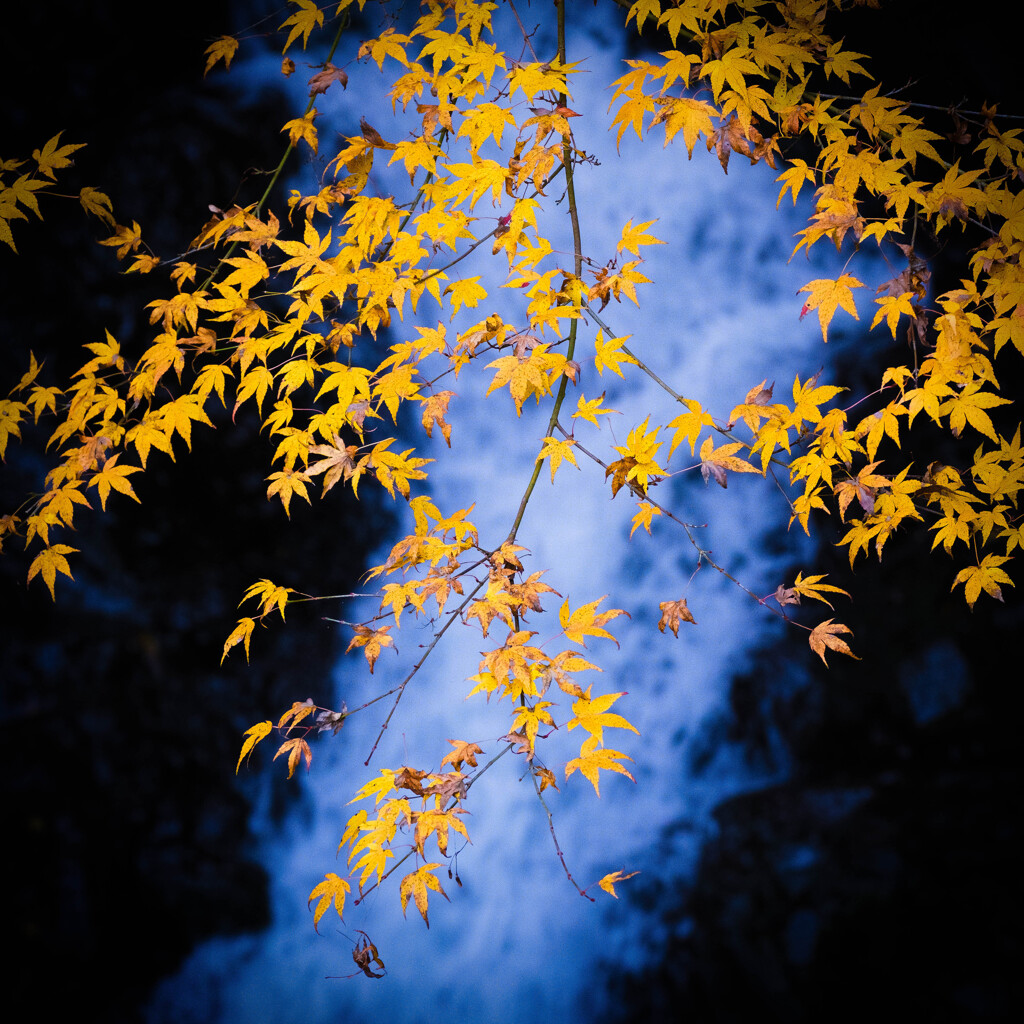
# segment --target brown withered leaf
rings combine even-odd
[[[323,68],[309,79],[310,98],[323,93],[335,82],[339,82],[343,89],[347,88],[348,77],[345,71],[329,62],[315,66]]]
[[[385,966],[379,956],[378,950],[365,931],[357,930],[363,937],[356,945],[352,952],[353,961],[366,976],[377,979],[384,977],[386,972]],[[382,973],[376,973],[371,968],[371,963],[380,967]]]
[[[677,601],[660,602],[659,606],[662,615],[658,625],[659,631],[664,632],[667,625],[678,639],[678,629],[681,622],[687,622],[697,624],[688,607],[686,598],[682,597]]]
[[[513,753],[518,754],[526,754],[527,761],[532,764],[535,753],[531,747],[529,739],[524,732],[511,732],[498,738],[500,742],[506,742],[513,745]]]
[[[394,777],[393,783],[396,789],[407,789],[419,796],[424,796],[424,788],[421,781],[429,774],[425,771],[404,766]]]
[[[376,129],[371,126],[365,118],[360,118],[360,127],[363,137],[371,146],[388,150],[394,150],[397,146],[386,142]]]
[[[343,701],[341,711],[322,710],[316,719],[318,734],[330,729],[333,735],[337,734],[343,726],[348,715],[347,706]]]

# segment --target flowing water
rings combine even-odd
[[[432,894],[429,932],[413,908],[403,921],[394,877],[338,924],[331,911],[316,936],[304,898],[328,870],[344,871],[334,858],[354,790],[385,764],[436,765],[450,738],[477,741],[491,757],[510,724],[507,704],[464,699],[482,651],[500,642],[500,623],[484,641],[476,628],[452,629],[411,686],[369,769],[362,767],[386,710],[355,715],[335,739],[318,743],[304,799],[283,827],[258,810],[261,854],[272,877],[274,924],[262,934],[207,942],[157,992],[148,1012],[151,1023],[200,1021],[233,1024],[380,1020],[400,1024],[450,1019],[554,1023],[583,1020],[602,990],[601,962],[635,963],[643,920],[629,901],[598,894],[594,905],[576,894],[559,865],[544,813],[519,760],[505,756],[471,791],[467,823],[472,840],[456,859],[462,887],[443,879],[452,905]],[[622,646],[591,638],[588,654],[604,671],[590,674],[596,692],[628,691],[617,706],[641,731],[614,744],[633,756],[636,785],[617,775],[602,779],[601,799],[577,773],[548,799],[566,863],[584,887],[617,868],[676,878],[692,872],[716,802],[766,780],[725,737],[729,680],[778,621],[712,569],[696,573],[697,556],[680,527],[656,518],[653,537],[628,534],[636,502],[623,492],[613,501],[600,469],[580,457],[581,473],[564,464],[552,485],[545,469],[518,536],[530,552],[526,570],[547,569],[545,580],[576,607],[608,593],[605,605],[630,612],[609,625]],[[787,262],[807,210],[776,209],[775,173],[734,155],[728,176],[702,147],[688,163],[681,138],[667,148],[626,135],[617,154],[604,84],[623,72],[615,10],[601,9],[571,38],[570,54],[587,56],[572,87],[577,143],[601,163],[577,171],[584,249],[600,263],[612,256],[625,220],[658,222],[647,229],[670,244],[646,248],[640,310],[612,301],[604,316],[660,377],[722,418],[760,380],[778,381],[776,394],[785,400],[794,372],[806,379],[827,362],[816,321],[799,321],[803,283],[840,272],[834,252]],[[435,436],[429,493],[444,515],[471,504],[483,546],[499,543],[509,529],[545,430],[548,408],[529,409],[516,421],[507,393],[483,400],[490,374],[469,368],[453,386],[451,455]],[[687,522],[708,525],[699,535],[721,565],[758,593],[771,594],[803,542],[802,533],[786,532],[787,508],[779,492],[759,477],[731,475],[727,491],[691,472],[661,484],[657,496]],[[582,392],[620,411],[599,433],[580,428],[578,438],[593,450],[618,442],[645,417],[664,423],[677,414],[669,398],[641,373],[599,378],[591,360],[582,359],[583,375],[567,406]],[[336,699],[354,707],[400,679],[433,633],[407,616],[395,634],[401,657],[384,650],[372,681],[354,654],[338,665]],[[376,79],[354,76],[347,91],[333,100],[349,134],[360,115],[384,125],[388,105]],[[351,950],[356,928],[369,932],[387,966],[386,979],[323,980],[352,971]],[[698,625],[683,625],[678,639],[657,632],[658,604],[686,593]],[[503,261],[484,247],[454,273],[495,276]],[[545,615],[530,617],[538,642],[557,634],[558,597],[547,595]],[[515,297],[495,290],[490,307],[517,322]],[[558,736],[556,749],[571,757],[573,736]],[[344,612],[351,621],[373,612],[369,604]],[[681,448],[670,468],[688,464]],[[566,222],[564,202],[554,214]]]

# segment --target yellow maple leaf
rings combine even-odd
[[[241,763],[249,756],[256,745],[270,734],[273,728],[273,723],[268,720],[250,727],[244,734],[245,738],[236,767],[236,776],[240,769]]]
[[[1014,586],[1013,582],[1001,566],[1011,559],[1005,556],[999,556],[990,553],[984,556],[980,564],[963,569],[958,574],[951,589],[960,584],[964,584],[965,589],[964,596],[972,610],[982,590],[995,599],[1003,602],[999,584]]]
[[[567,460],[579,470],[578,464],[571,449],[576,443],[574,438],[563,439],[548,436],[544,440],[544,446],[536,458],[536,462],[542,462],[545,458],[550,460],[551,481],[554,482],[556,472],[563,460]]]
[[[363,648],[372,675],[375,663],[382,649],[394,646],[394,640],[388,634],[392,626],[385,626],[375,630],[363,625],[352,626],[356,634],[352,639],[346,649],[346,654],[354,648]]]
[[[285,606],[291,593],[296,593],[293,589],[276,585],[268,579],[263,578],[250,586],[243,597],[240,605],[251,598],[256,600],[260,606],[260,619],[272,612],[276,608],[280,613],[283,621],[285,617]]]
[[[279,29],[292,25],[290,33],[282,50],[283,55],[300,34],[302,35],[302,47],[306,48],[311,33],[317,25],[323,26],[324,15],[313,0],[288,0],[300,8],[280,25]]]
[[[839,307],[851,314],[855,319],[859,319],[851,289],[855,287],[864,287],[863,283],[846,273],[835,280],[827,279],[817,279],[810,282],[798,291],[811,293],[801,312],[801,318],[812,310],[817,310],[824,341],[826,344],[829,325]]]
[[[630,537],[632,537],[636,530],[642,526],[651,536],[651,523],[654,516],[662,514],[662,510],[646,501],[637,502],[638,512],[632,517],[632,527],[630,531]]]
[[[112,214],[112,206],[110,198],[104,193],[90,187],[84,187],[81,191],[79,197],[82,207],[89,213],[100,218],[112,227],[116,227],[116,222]]]
[[[584,637],[589,635],[607,638],[618,644],[614,637],[602,628],[608,621],[621,615],[629,617],[629,613],[618,609],[612,609],[598,614],[595,610],[604,597],[570,612],[568,598],[562,605],[559,615],[560,623],[567,638],[586,647]]]
[[[57,571],[73,579],[69,565],[65,556],[79,550],[64,544],[56,544],[47,547],[35,557],[28,570],[27,583],[31,581],[37,574],[41,576],[51,592],[51,598],[55,599],[54,585]]]
[[[60,169],[72,165],[70,154],[85,146],[82,144],[68,144],[60,147],[59,141],[62,132],[60,132],[46,143],[42,150],[34,150],[32,156],[37,163],[41,172],[48,177],[55,180],[54,169]]]
[[[244,642],[244,646],[247,662],[249,658],[249,651],[251,636],[256,624],[255,620],[250,617],[244,617],[238,621],[236,626],[223,645],[221,665],[227,656],[231,648],[240,642]]]
[[[137,250],[141,242],[141,229],[138,223],[133,221],[132,228],[122,225],[116,225],[114,234],[108,238],[99,240],[100,245],[117,248],[117,257],[122,260],[128,252]]]
[[[107,497],[112,489],[129,497],[138,502],[140,501],[127,478],[130,474],[142,471],[141,467],[133,466],[122,466],[116,465],[120,452],[107,459],[100,470],[93,475],[89,482],[88,486],[96,486],[100,497],[102,510],[105,510]]]
[[[287,131],[289,135],[289,143],[294,146],[301,140],[306,142],[315,154],[318,150],[318,140],[317,131],[313,123],[319,112],[314,109],[310,111],[302,117],[293,119],[285,123],[281,131]]]
[[[314,888],[309,897],[308,904],[319,897],[318,905],[314,913],[314,926],[316,930],[320,920],[332,904],[342,919],[346,896],[351,890],[349,883],[333,872],[325,875],[324,881]]]
[[[572,731],[577,726],[582,727],[597,742],[603,742],[603,728],[624,728],[639,734],[638,730],[626,719],[620,715],[608,712],[608,708],[621,697],[627,695],[623,692],[602,695],[592,700],[590,697],[591,687],[588,687],[584,694],[573,703],[573,717],[568,724],[568,730]]]
[[[204,73],[204,78],[219,60],[223,60],[226,68],[230,67],[231,62],[237,50],[239,43],[237,38],[227,35],[222,35],[204,51],[207,57]]]
[[[440,863],[426,863],[415,871],[405,876],[400,883],[400,898],[403,914],[405,914],[410,894],[429,929],[427,889],[431,889],[441,894],[447,900],[449,899],[436,876],[432,873],[434,869],[440,867]]]
[[[832,618],[817,625],[811,632],[809,639],[810,646],[821,658],[823,662],[827,665],[825,654],[827,648],[846,654],[856,660],[860,660],[850,649],[847,643],[837,635],[841,633],[853,635],[851,630],[843,624],[834,622]]]
[[[625,250],[639,256],[639,245],[646,245],[665,244],[663,241],[652,235],[645,233],[645,229],[656,223],[655,219],[634,226],[631,218],[623,229],[621,237],[617,247],[617,252],[621,253]]]
[[[621,377],[624,376],[620,367],[624,364],[636,364],[635,358],[622,350],[626,342],[631,336],[616,337],[605,340],[603,331],[599,330],[595,342],[595,366],[599,374],[603,375],[604,369],[609,369]]]
[[[292,469],[288,469],[271,474],[266,479],[271,481],[267,491],[268,500],[276,494],[281,500],[287,515],[290,519],[290,503],[292,496],[296,494],[311,504],[307,489],[308,477],[305,473],[296,471]]]
[[[578,769],[594,787],[596,793],[599,797],[599,771],[608,770],[624,775],[635,783],[635,779],[619,761],[633,759],[618,751],[607,748],[597,748],[595,737],[589,737],[581,749],[580,756],[569,761],[565,767],[566,780]]]
[[[620,870],[605,875],[598,883],[599,887],[613,896],[614,898],[618,899],[614,886],[618,882],[624,881],[637,875],[640,871],[634,871],[627,874]]]

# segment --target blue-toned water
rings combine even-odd
[[[432,895],[429,932],[413,908],[403,920],[395,877],[346,915],[344,927],[328,916],[316,936],[305,898],[327,871],[344,871],[334,858],[354,790],[384,765],[436,766],[450,738],[477,741],[491,757],[510,726],[508,705],[465,700],[482,651],[500,642],[500,624],[485,641],[475,628],[453,628],[412,684],[369,769],[363,766],[389,704],[353,717],[336,739],[319,742],[303,800],[285,826],[264,825],[259,848],[273,880],[274,925],[263,934],[207,942],[157,992],[149,1010],[150,1024],[363,1021],[414,1024],[445,1019],[558,1023],[586,1019],[588,1000],[600,997],[599,961],[635,962],[640,920],[629,902],[597,893],[595,905],[580,897],[561,871],[543,811],[519,760],[504,757],[471,790],[467,823],[473,841],[457,856],[462,888],[444,879],[452,904]],[[613,501],[602,470],[581,457],[581,472],[563,464],[553,486],[545,469],[518,536],[530,552],[526,571],[548,570],[544,579],[576,607],[608,593],[604,606],[625,609],[633,618],[610,623],[622,647],[595,638],[587,648],[604,675],[591,674],[595,692],[629,691],[617,706],[641,731],[615,744],[633,757],[636,785],[617,775],[603,779],[600,800],[579,774],[545,794],[569,869],[584,887],[617,868],[685,877],[693,868],[716,802],[764,781],[723,736],[729,679],[778,621],[723,577],[698,563],[682,529],[656,518],[653,537],[628,533],[636,502],[623,492]],[[599,265],[612,256],[625,222],[657,221],[649,230],[670,244],[646,248],[640,309],[611,302],[603,316],[661,378],[724,418],[754,384],[775,380],[782,399],[795,373],[808,378],[828,361],[814,317],[800,323],[798,289],[811,278],[839,274],[835,252],[787,261],[807,210],[776,209],[775,173],[734,155],[728,176],[702,148],[689,163],[680,140],[667,148],[626,135],[617,154],[605,84],[622,73],[617,10],[587,6],[587,25],[571,32],[570,60],[585,58],[572,85],[577,144],[600,161],[576,171],[584,249]],[[433,458],[429,492],[443,514],[476,503],[472,516],[484,546],[498,544],[507,534],[545,431],[547,406],[516,419],[508,393],[483,400],[491,372],[471,367],[452,386],[452,448],[416,441]],[[702,524],[701,541],[727,570],[760,595],[773,592],[804,536],[786,532],[787,505],[770,481],[733,474],[725,491],[691,473],[661,484],[657,496],[687,522]],[[583,363],[578,390],[620,411],[599,432],[580,428],[580,443],[605,453],[646,417],[663,424],[677,414],[670,398],[639,372],[598,377],[591,358]],[[354,707],[399,681],[433,633],[407,616],[395,634],[399,654],[383,651],[372,679],[355,653],[338,665],[335,702]],[[361,115],[383,127],[390,109],[375,69],[349,68],[351,83],[324,105],[349,135]],[[369,932],[387,966],[386,979],[324,980],[349,973],[356,928]],[[657,632],[658,604],[685,593],[698,625],[683,625],[678,639]],[[456,272],[501,281],[504,261],[484,246]],[[529,620],[539,642],[557,634],[558,597],[548,595],[545,614]],[[517,296],[494,290],[488,308],[520,322]],[[322,684],[298,677],[294,698],[326,699]],[[558,735],[550,759],[573,757],[573,736]],[[552,208],[563,243],[569,238],[564,204]],[[354,622],[377,608],[370,601],[343,614]],[[383,193],[403,186],[382,172],[374,182]],[[433,327],[437,311],[425,300],[419,314]],[[541,54],[553,49],[543,32],[533,42]],[[582,328],[580,351],[585,352],[595,329]],[[689,464],[681,448],[670,468]],[[254,771],[273,772],[265,756]],[[664,840],[662,828],[683,823]]]

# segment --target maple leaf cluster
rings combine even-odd
[[[760,598],[715,561],[703,527],[689,523],[668,478],[697,471],[722,503],[737,489],[764,486],[803,530],[832,528],[851,561],[884,551],[900,531],[929,530],[967,604],[1004,597],[1022,535],[1018,499],[1024,483],[1020,422],[998,380],[1009,360],[1023,356],[1024,139],[990,107],[960,113],[951,150],[920,108],[873,85],[867,58],[829,36],[827,0],[635,1],[623,17],[630,31],[658,31],[666,49],[625,63],[609,104],[612,131],[712,154],[726,174],[735,155],[778,171],[779,201],[813,189],[813,209],[793,253],[827,241],[856,257],[874,245],[901,255],[877,294],[870,329],[905,339],[906,361],[881,368],[872,390],[854,393],[810,370],[786,384],[765,379],[713,409],[648,364],[653,345],[615,329],[625,298],[638,306],[653,290],[642,253],[669,242],[628,209],[614,250],[584,251],[590,117],[574,109],[573,81],[585,68],[567,49],[563,18],[556,21],[557,46],[543,56],[499,47],[516,21],[505,7],[473,0],[428,0],[400,26],[385,18],[368,40],[347,31],[351,0],[322,9],[311,0],[292,0],[279,30],[283,75],[298,74],[297,54],[331,31],[339,38],[329,57],[311,64],[306,106],[280,128],[282,150],[317,154],[323,174],[309,196],[294,192],[280,218],[262,201],[212,211],[182,256],[152,252],[141,226],[92,185],[78,188],[75,199],[101,229],[106,256],[164,283],[148,309],[151,343],[128,355],[112,334],[86,341],[82,365],[68,380],[50,384],[36,357],[0,404],[0,459],[28,423],[51,422],[49,468],[34,495],[0,517],[0,551],[15,538],[29,551],[27,582],[40,578],[55,599],[58,576],[71,578],[76,515],[128,497],[153,460],[189,454],[193,431],[213,426],[212,413],[257,421],[270,446],[267,497],[299,521],[316,499],[330,503],[342,489],[378,488],[406,510],[407,531],[367,574],[369,610],[360,621],[344,621],[351,659],[370,671],[396,659],[403,623],[427,638],[401,683],[351,712],[302,702],[246,731],[236,769],[275,731],[290,778],[313,761],[312,741],[393,695],[371,758],[402,698],[451,627],[478,629],[483,649],[469,696],[495,697],[493,735],[455,740],[434,769],[384,768],[359,789],[339,847],[348,849],[348,880],[332,872],[311,893],[315,926],[357,888],[361,898],[411,858],[397,891],[428,923],[428,903],[469,838],[465,818],[474,781],[500,757],[517,757],[540,798],[577,773],[594,787],[631,780],[627,753],[605,746],[605,736],[638,732],[613,706],[627,695],[581,685],[579,673],[601,670],[581,649],[614,636],[607,627],[628,611],[562,599],[555,629],[531,630],[555,589],[518,541],[534,489],[565,476],[634,496],[633,544],[689,544],[694,570],[706,565],[806,635],[813,653],[855,656],[842,621],[802,622],[805,605],[851,595],[812,571]],[[461,458],[479,442],[456,415],[463,391],[477,389],[512,431],[542,410],[532,474],[509,506],[507,535],[481,538],[471,500],[442,511],[429,495],[433,458]],[[15,233],[58,197],[53,183],[73,179],[76,151],[58,132],[27,158],[0,161],[0,249],[16,258]],[[813,311],[823,340],[861,321],[864,285],[852,269],[807,282],[793,303],[794,330]],[[611,410],[589,382],[646,374],[679,409],[666,423],[651,413],[609,439]],[[222,662],[296,602],[345,600],[261,578],[244,592],[246,611],[225,639]],[[929,271],[914,242],[926,230],[939,244],[969,223],[984,224],[988,239],[967,257],[961,286],[928,300]],[[358,75],[384,78],[393,117],[334,138],[324,103]],[[700,596],[684,577],[659,607],[660,642],[684,644]],[[229,68],[250,40],[223,34],[206,49],[206,72]],[[365,933],[352,958],[367,977],[384,968],[376,948]],[[509,299],[499,305],[471,257],[493,262]],[[379,188],[394,163],[405,196]],[[614,897],[621,869],[595,883]],[[549,225],[564,212],[569,248]],[[902,452],[913,427],[914,455]]]

